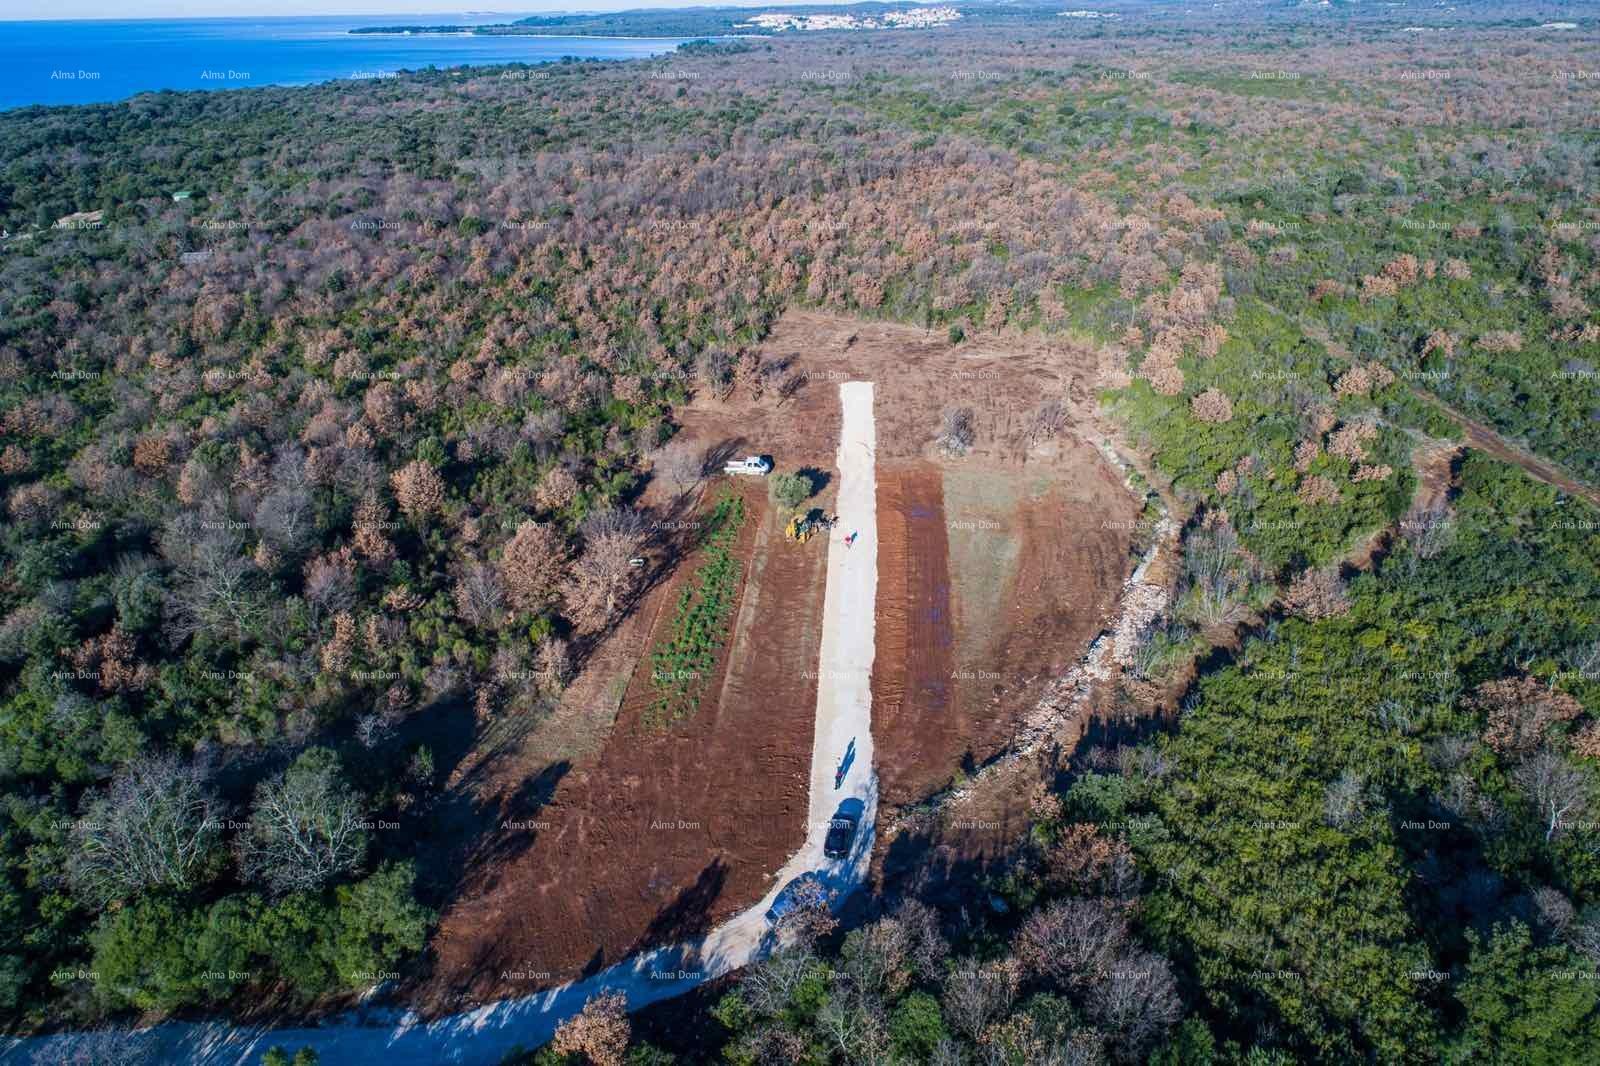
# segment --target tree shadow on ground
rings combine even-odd
[[[821,494],[833,480],[831,473],[812,466],[807,466],[799,469],[798,474],[810,483],[813,497]]]
[[[695,551],[710,533],[704,522],[694,517],[705,498],[705,493],[675,493],[665,505],[643,510],[650,530],[640,550],[644,564],[619,600],[613,616],[604,627],[589,633],[571,633],[569,651],[574,671],[581,671],[592,657],[655,589],[669,580],[679,565]],[[744,437],[725,439],[707,451],[703,471],[707,478],[717,477],[726,461],[741,454],[746,442]]]
[[[1096,712],[1087,722],[1083,731],[1072,748],[1057,747],[1047,755],[1047,764],[1053,777],[1053,788],[1063,791],[1087,769],[1101,769],[1117,773],[1115,765],[1091,766],[1092,756],[1099,752],[1114,755],[1121,750],[1134,748],[1145,744],[1158,734],[1172,730],[1177,725],[1174,718],[1161,714],[1104,714]]]
[[[670,944],[702,936],[712,928],[712,910],[722,893],[729,871],[720,855],[702,870],[694,884],[680,892],[676,899],[661,910],[626,955],[660,945]]]
[[[992,875],[1003,873],[1013,861],[1017,849],[1016,845],[997,847],[991,852],[965,855],[955,842],[943,839],[942,832],[933,829],[897,834],[882,858],[881,881],[868,909],[874,913],[861,916],[867,919],[887,912],[904,899],[915,898],[948,913],[963,909],[976,913],[990,911],[989,891],[984,887]],[[851,917],[848,909],[842,917]]]
[[[749,445],[747,438],[740,436],[725,439],[707,448],[701,469],[703,477],[714,478],[721,473],[724,466],[729,460],[743,456]]]

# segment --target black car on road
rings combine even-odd
[[[824,843],[824,854],[829,858],[842,859],[848,856],[859,822],[859,814],[842,810],[831,819]]]

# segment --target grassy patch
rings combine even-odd
[[[661,728],[692,715],[698,706],[714,668],[716,657],[727,637],[730,618],[737,594],[741,565],[732,551],[746,515],[743,499],[729,494],[718,501],[708,520],[708,533],[703,547],[704,559],[691,583],[684,588],[675,607],[670,637],[651,654],[651,677],[656,697],[645,717],[649,724]]]

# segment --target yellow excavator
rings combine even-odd
[[[798,543],[804,543],[817,532],[831,525],[833,520],[818,509],[814,509],[804,514],[796,514],[791,518],[784,531],[785,539]]]

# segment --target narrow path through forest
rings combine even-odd
[[[1412,394],[1450,419],[1460,428],[1467,445],[1523,470],[1535,479],[1586,501],[1600,509],[1600,489],[1581,481],[1558,465],[1509,440],[1487,425],[1468,417],[1420,386],[1410,385]],[[1333,340],[1321,324],[1299,321],[1300,328],[1307,338],[1317,342],[1343,361],[1352,362],[1354,357],[1343,345]]]

